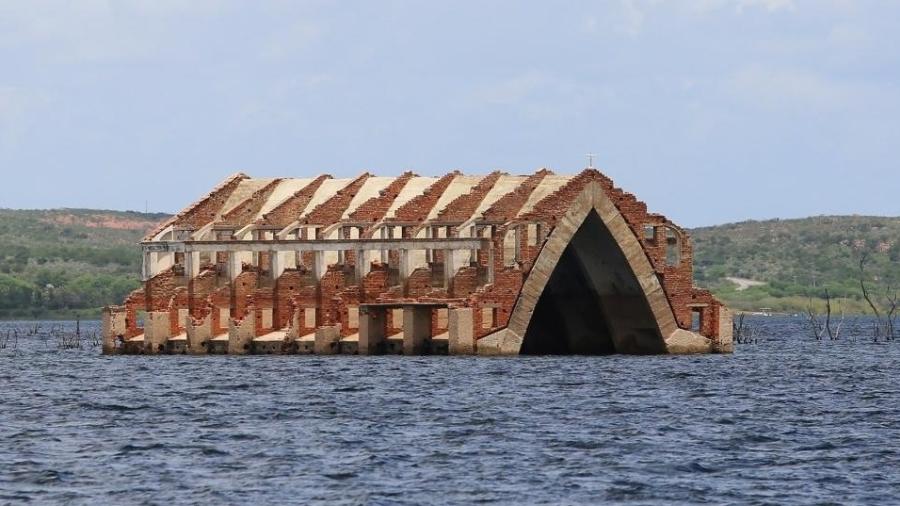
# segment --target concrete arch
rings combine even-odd
[[[617,208],[608,198],[600,185],[591,181],[573,202],[568,211],[557,223],[549,236],[524,283],[506,328],[479,340],[478,349],[480,354],[496,354],[513,355],[521,353],[524,340],[541,297],[566,250],[581,227],[594,213],[618,247],[652,318],[655,341],[645,349],[626,349],[618,351],[633,352],[666,352],[666,340],[678,330],[673,312],[655,272],[639,241]]]

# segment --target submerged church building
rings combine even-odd
[[[129,295],[122,305],[103,309],[104,353],[248,354],[253,353],[331,354],[643,354],[732,352],[731,312],[708,291],[692,286],[692,245],[686,232],[662,215],[648,212],[646,205],[591,167],[576,175],[558,175],[543,169],[527,176],[498,172],[473,177],[455,171],[439,177],[423,177],[410,172],[392,178],[365,173],[355,178],[254,178],[241,173],[226,179],[205,196],[153,230],[143,241],[143,286]]]

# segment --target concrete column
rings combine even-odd
[[[241,272],[242,270],[242,265],[240,257],[238,252],[232,251],[228,251],[227,254],[227,270],[230,280],[234,281]]]
[[[239,323],[235,324],[233,319],[229,319],[228,342],[228,353],[234,355],[241,355],[249,353],[252,340],[256,337],[255,327],[256,309],[251,309]]]
[[[369,271],[369,263],[366,259],[366,251],[361,249],[355,250],[355,271],[357,283],[361,283],[364,277]]]
[[[470,308],[449,309],[448,327],[449,339],[449,355],[470,355],[475,353],[474,324],[474,310]]]
[[[324,257],[324,251],[314,251],[314,264],[312,267],[313,273],[316,280],[321,280],[325,273],[326,269]]]
[[[469,261],[468,265],[473,265],[477,264],[477,258],[478,250],[474,249],[469,250]],[[476,226],[472,225],[469,230],[469,237],[475,238],[479,236],[478,234],[478,230]]]
[[[185,275],[188,280],[195,278],[199,275],[200,265],[200,252],[186,252],[184,257],[185,267]]]
[[[318,327],[315,332],[314,353],[318,355],[330,355],[338,353],[338,344],[341,338],[340,327],[336,326]]]
[[[255,251],[251,253],[252,257],[251,264],[259,268],[260,264],[260,253]],[[261,239],[260,235],[260,231],[254,229],[251,232],[251,240],[257,240]]]
[[[405,249],[401,249],[399,252],[399,276],[401,285],[405,286],[405,283],[409,275],[410,271],[409,250]]]
[[[302,251],[297,251],[293,253],[294,259],[294,267],[298,267],[303,264]],[[300,240],[304,238],[304,235],[300,227],[293,232],[295,240]]]
[[[280,275],[284,272],[285,268],[285,264],[284,260],[281,256],[281,253],[273,250],[269,252],[270,264],[270,275],[273,280],[277,280]]]
[[[358,343],[360,355],[382,354],[386,337],[386,309],[373,307],[361,307],[359,317],[359,339]]]
[[[144,332],[145,330],[144,341],[144,352],[147,354],[156,354],[164,352],[166,343],[170,335],[170,316],[168,311],[163,311],[159,312],[148,312],[145,317]]]
[[[431,337],[431,307],[424,307],[408,306],[403,308],[403,350],[405,355],[419,355],[423,354],[427,346],[427,342]]]
[[[732,353],[734,348],[733,339],[733,314],[729,309],[723,306],[718,309],[719,316],[718,327],[718,340],[714,341],[714,351],[721,353]]]
[[[153,260],[152,255],[154,254],[145,249],[143,253],[142,270],[142,280],[145,281],[149,280],[153,276],[152,269]]]
[[[185,325],[187,341],[187,353],[194,355],[200,355],[207,354],[208,350],[208,342],[212,335],[212,315],[209,313],[199,325],[194,325],[192,320],[189,318]]]
[[[386,264],[389,262],[389,250],[381,250],[380,255],[380,259],[381,263]],[[387,232],[389,227],[382,227],[380,230],[380,236],[383,240],[387,238]]]
[[[102,315],[101,330],[102,340],[102,353],[109,354],[116,352],[116,342],[119,336],[124,336],[126,332],[126,313],[124,310],[118,311],[111,308],[104,308]]]
[[[449,292],[452,288],[452,281],[456,270],[455,265],[454,251],[448,249],[443,251],[444,261],[444,286]]]

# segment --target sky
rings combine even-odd
[[[831,214],[900,215],[900,2],[877,0],[632,0],[535,2],[523,1],[340,1],[82,0],[76,1],[0,0],[0,209],[77,207],[168,212],[182,209],[238,170],[255,177],[329,175],[348,178],[361,173],[439,175],[456,168],[476,175],[499,169],[521,175],[545,166],[560,174],[576,174],[587,165],[586,153],[595,153],[594,165],[657,211],[687,227],[753,219]]]

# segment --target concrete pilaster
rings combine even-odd
[[[187,353],[194,355],[198,355],[207,354],[208,350],[208,342],[211,337],[212,331],[212,316],[208,313],[201,323],[196,326],[189,317],[185,325],[185,329],[187,338]]]
[[[143,253],[142,264],[142,281],[146,281],[150,279],[153,275],[152,271],[153,257],[152,258],[153,253],[145,250]]]
[[[449,309],[448,322],[449,344],[449,355],[470,355],[475,353],[474,324],[474,310],[470,308]]]
[[[273,280],[277,280],[285,270],[286,266],[286,259],[283,252],[271,251],[269,252],[270,264],[270,275]]]
[[[408,306],[403,308],[403,350],[405,355],[419,355],[425,352],[427,341],[431,338],[431,307],[422,307]]]
[[[315,336],[314,351],[316,355],[330,355],[338,353],[338,346],[341,336],[339,326],[328,326],[326,327],[320,327],[316,329]]]
[[[314,260],[312,270],[316,280],[321,280],[325,273],[326,268],[325,263],[324,251],[314,251]]]
[[[455,265],[454,250],[443,250],[444,264],[444,286],[448,291],[452,290],[452,285],[453,277],[456,270]]]
[[[249,353],[252,341],[256,337],[255,326],[255,309],[247,312],[246,316],[236,325],[233,319],[229,320],[228,339],[228,353],[234,355],[241,355]]]
[[[194,278],[199,275],[200,265],[200,252],[186,252],[184,258],[185,265],[184,270],[186,279],[189,280]]]
[[[101,331],[102,339],[102,353],[108,354],[116,352],[116,342],[119,336],[124,336],[126,332],[126,315],[125,311],[116,308],[108,307],[102,311]]]
[[[144,332],[145,330],[144,343],[144,352],[147,354],[158,354],[165,350],[166,341],[171,337],[170,332],[170,314],[166,311],[160,312],[148,312],[145,317]]]
[[[370,355],[383,353],[384,344],[386,337],[386,309],[382,308],[368,307],[361,307],[359,315],[359,355]]]
[[[241,272],[242,270],[242,266],[241,259],[239,253],[231,251],[227,253],[227,270],[230,281],[234,281]]]
[[[355,250],[355,272],[357,283],[360,283],[368,272],[369,263],[366,258],[366,250]]]

